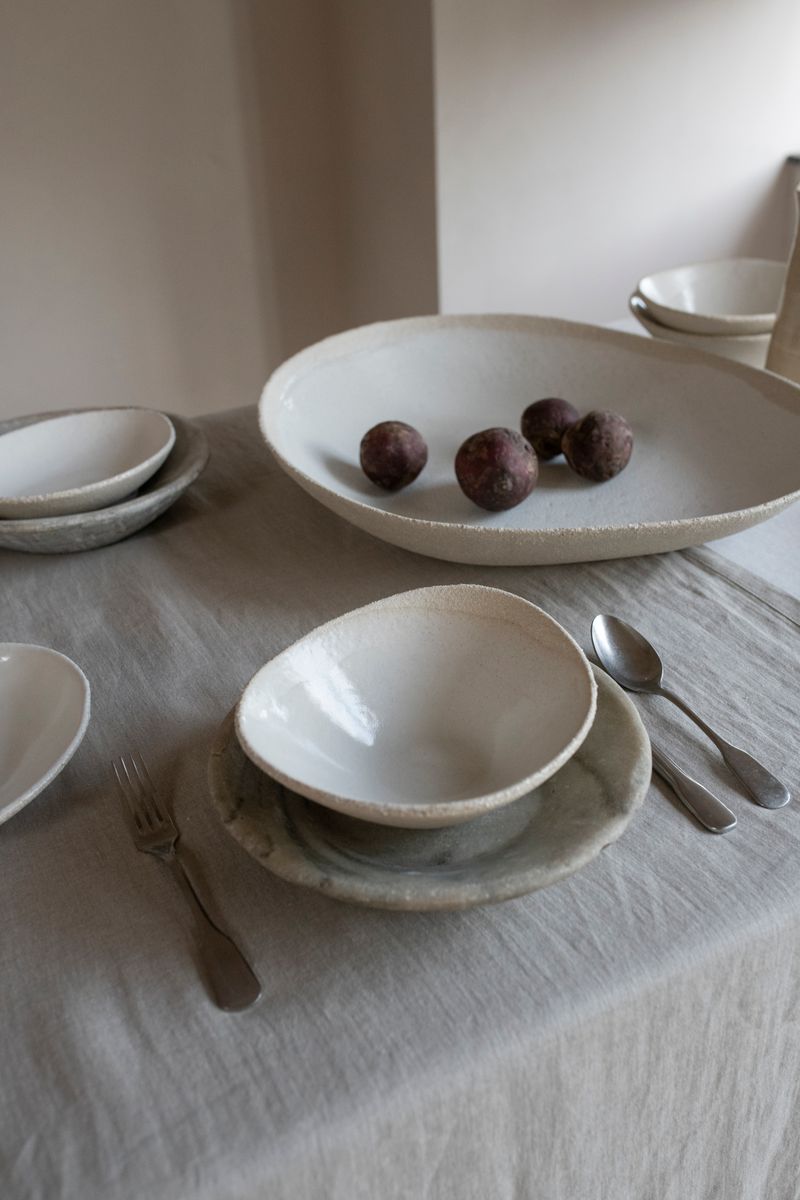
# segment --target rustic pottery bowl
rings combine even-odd
[[[760,259],[733,258],[685,265],[648,275],[639,281],[638,289],[653,317],[663,325],[690,333],[729,336],[770,333],[775,323],[786,272],[786,263]]]
[[[27,424],[0,435],[0,518],[22,519],[82,513],[110,506],[137,489],[159,469],[175,443],[175,431],[170,419],[157,411],[129,408],[75,412]]]
[[[46,647],[16,643],[0,643],[0,824],[9,819],[52,782],[72,756],[83,738],[90,715],[90,685],[80,668],[66,656]]]
[[[540,609],[516,595],[497,589],[468,584],[418,589],[381,600],[321,626],[263,666],[246,687],[236,711],[236,731],[243,750],[257,766],[291,790],[332,809],[381,824],[421,828],[453,825],[504,805],[541,784],[571,757],[588,733],[595,714],[596,682],[584,654],[564,629]]]
[[[629,309],[646,331],[654,338],[674,344],[688,347],[758,368],[764,367],[772,333],[728,336],[692,333],[668,327],[656,320],[642,297],[635,293],[629,299]]]

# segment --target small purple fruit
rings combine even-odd
[[[467,497],[481,507],[490,511],[502,511],[518,505],[531,493],[538,479],[538,461],[532,446],[516,431],[506,428],[495,427],[473,434],[460,446],[455,459],[455,470],[459,485]]]
[[[568,428],[562,439],[562,448],[568,464],[576,473],[584,478],[597,482],[607,481],[623,470],[631,457],[633,445],[633,433],[627,421],[621,415],[607,411],[592,411]]]
[[[546,398],[530,404],[525,410],[521,419],[521,434],[530,442],[539,458],[549,460],[560,454],[562,436],[568,427],[579,420],[580,414],[576,408],[567,401],[559,398]]]
[[[401,421],[384,421],[371,428],[363,437],[360,444],[360,463],[363,471],[371,481],[386,490],[397,490],[406,486],[415,480],[426,464],[428,455],[427,445],[421,434],[413,427]]]

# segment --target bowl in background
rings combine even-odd
[[[690,264],[662,271],[643,277],[637,287],[653,318],[665,326],[688,333],[708,335],[751,335],[769,333],[775,324],[786,272],[786,263],[769,260],[745,258],[733,258]]]
[[[629,299],[629,307],[631,312],[652,337],[672,343],[691,347],[758,368],[764,368],[771,338],[771,332],[755,335],[728,336],[693,334],[666,326],[655,319],[643,297],[634,292]]]
[[[0,518],[21,519],[77,514],[108,507],[140,488],[163,464],[175,443],[175,429],[167,416],[154,410],[109,408],[74,412],[26,424],[0,436]]]
[[[391,596],[320,626],[263,666],[247,685],[236,710],[236,734],[245,753],[263,771],[294,792],[334,810],[380,824],[415,828],[440,827],[465,821],[519,798],[553,775],[581,745],[594,720],[597,685],[586,657],[566,631],[543,611],[515,594],[474,584],[423,588]]]

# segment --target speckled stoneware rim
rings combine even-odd
[[[356,526],[395,545],[447,561],[485,565],[534,565],[579,562],[664,552],[700,544],[755,525],[782,511],[800,497],[800,476],[797,489],[754,505],[713,514],[598,526],[564,526],[548,529],[471,525],[450,521],[440,521],[388,511],[344,494],[313,478],[280,452],[271,430],[287,391],[307,372],[347,355],[376,348],[421,333],[444,329],[480,329],[557,335],[627,348],[658,361],[710,367],[717,372],[743,379],[784,410],[800,414],[800,386],[756,367],[688,346],[601,327],[554,318],[513,314],[465,314],[414,317],[362,326],[322,340],[288,359],[268,378],[259,402],[259,425],[267,446],[283,469],[308,493]]]
[[[171,414],[165,414],[173,424],[176,436],[172,450],[162,465],[133,497],[101,509],[76,514],[22,519],[0,518],[0,549],[34,553],[70,553],[99,548],[130,536],[162,515],[199,476],[208,464],[210,453],[207,438],[201,427],[189,419]],[[0,434],[45,418],[67,413],[52,412],[0,421]],[[68,411],[98,411],[92,409]]]
[[[123,408],[97,409],[58,413],[19,425],[17,429],[27,428],[30,424],[43,424],[61,420],[67,417],[86,415],[91,412],[137,413],[144,412],[160,420],[164,427],[164,440],[157,450],[145,458],[124,470],[80,486],[34,494],[16,495],[0,495],[0,505],[31,506],[82,499],[97,491],[130,483],[132,489],[143,485],[166,459],[173,449],[176,436],[174,425],[167,415],[156,410],[127,406]],[[7,429],[0,432],[0,436],[16,431]],[[15,519],[28,519],[23,516]]]
[[[213,744],[208,767],[212,805],[229,834],[273,875],[342,901],[380,908],[410,911],[454,910],[508,900],[557,883],[581,869],[624,833],[647,793],[651,776],[650,739],[629,696],[598,668],[593,668],[598,682],[598,708],[594,726],[578,752],[539,789],[505,808],[445,830],[393,830],[333,814],[328,816],[362,828],[361,839],[367,846],[373,834],[386,847],[386,834],[418,838],[421,848],[432,837],[467,834],[472,840],[469,852],[457,866],[377,864],[364,855],[338,856],[335,845],[307,842],[302,830],[314,827],[302,820],[318,806],[291,793],[255,767],[242,750],[235,735],[233,711],[228,715]],[[515,820],[515,811],[529,805],[532,814],[513,834],[508,846],[486,847],[481,823]]]
[[[60,773],[73,757],[84,738],[91,716],[91,686],[84,672],[74,661],[64,654],[49,647],[31,643],[1,642],[0,647],[0,655],[8,648],[20,648],[38,651],[45,655],[61,660],[80,679],[83,689],[83,706],[75,733],[68,746],[39,780],[20,795],[0,808],[0,825],[10,819],[46,788]]]
[[[395,594],[348,612],[312,630],[261,667],[247,684],[235,710],[236,733],[243,750],[253,763],[285,787],[321,805],[352,816],[385,824],[442,825],[466,820],[506,804],[537,787],[557,771],[576,751],[588,734],[596,714],[597,686],[590,663],[576,641],[553,617],[521,596],[503,589],[473,584],[455,584],[419,588]],[[391,614],[404,608],[459,612],[512,624],[530,634],[531,648],[534,654],[546,640],[550,650],[557,646],[581,672],[586,684],[584,715],[578,730],[547,763],[508,786],[487,793],[429,805],[397,802],[386,804],[322,790],[284,772],[260,753],[248,737],[241,715],[251,693],[265,670],[286,659],[303,642],[332,632],[363,617],[367,613],[385,612]]]

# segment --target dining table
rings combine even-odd
[[[92,715],[84,741],[56,781],[0,830],[0,968],[4,987],[0,1063],[0,1195],[6,1200],[535,1200],[785,1200],[800,1196],[800,806],[767,810],[754,804],[689,719],[654,695],[633,698],[648,733],[735,812],[739,824],[723,836],[703,830],[657,776],[625,833],[583,868],[555,885],[502,903],[442,912],[393,911],[350,904],[277,878],[230,837],[209,797],[209,758],[218,730],[257,668],[316,626],[361,605],[416,587],[465,582],[504,588],[546,609],[590,656],[592,616],[614,612],[656,643],[672,681],[707,721],[762,761],[798,795],[800,780],[800,506],[719,544],[645,556],[549,566],[487,567],[441,561],[400,549],[357,529],[303,491],[267,452],[251,405],[198,418],[211,448],[208,468],[166,514],[133,536],[100,549],[59,556],[0,551],[2,638],[51,646],[78,662],[92,685]],[[141,754],[175,820],[213,918],[233,935],[262,982],[263,998],[245,1013],[221,1012],[208,994],[192,911],[163,864],[134,847],[110,763],[133,752]]]

